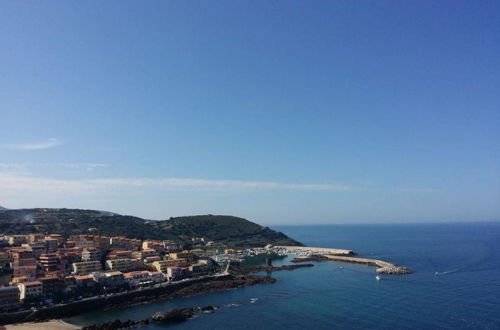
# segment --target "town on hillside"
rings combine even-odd
[[[73,235],[67,238],[57,234],[46,234],[34,233],[25,235],[0,235],[0,311],[7,312],[74,302],[79,300],[116,294],[133,290],[141,290],[146,287],[162,286],[225,272],[230,261],[240,261],[245,257],[265,252],[265,249],[256,249],[240,250],[217,248],[217,244],[211,241],[206,242],[204,238],[192,238],[193,249],[186,250],[177,242],[170,240],[141,240],[122,237],[111,237],[88,234]]]

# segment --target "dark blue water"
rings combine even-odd
[[[500,329],[500,223],[463,224],[350,225],[314,226],[284,226],[275,228],[311,246],[353,249],[362,256],[382,259],[409,267],[417,272],[408,276],[383,276],[383,280],[375,281],[375,269],[369,266],[328,262],[316,262],[315,267],[273,273],[278,283],[235,290],[138,306],[115,311],[90,313],[67,320],[77,324],[91,324],[117,319],[140,319],[148,317],[158,311],[187,306],[218,305],[222,307],[213,314],[203,314],[196,318],[171,327],[182,329],[302,329],[306,328],[327,329]],[[241,303],[240,307],[223,307],[234,302]],[[251,298],[259,298],[252,304]],[[150,325],[150,329],[161,328]]]

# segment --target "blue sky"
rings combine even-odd
[[[73,207],[99,209],[157,219],[186,214],[234,214],[268,224],[303,223],[349,223],[500,220],[500,2],[494,1],[136,1],[1,1],[0,6],[0,205],[7,207]]]

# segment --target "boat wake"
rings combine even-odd
[[[435,274],[436,276],[449,274],[458,272],[461,270],[459,269],[456,269],[447,271],[439,272],[435,272]]]

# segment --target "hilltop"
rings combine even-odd
[[[127,215],[123,215],[102,211],[75,209],[35,208],[33,209],[1,209],[0,214],[0,233],[9,234],[45,233],[58,233],[66,237],[75,234],[89,233],[89,228],[92,228],[92,234],[111,236],[123,236],[140,239],[175,240],[188,245],[193,237],[203,237],[207,241],[214,241],[229,247],[240,248],[262,246],[267,244],[284,245],[303,245],[282,233],[238,217],[222,215],[205,215],[177,217],[166,220],[149,220]]]

